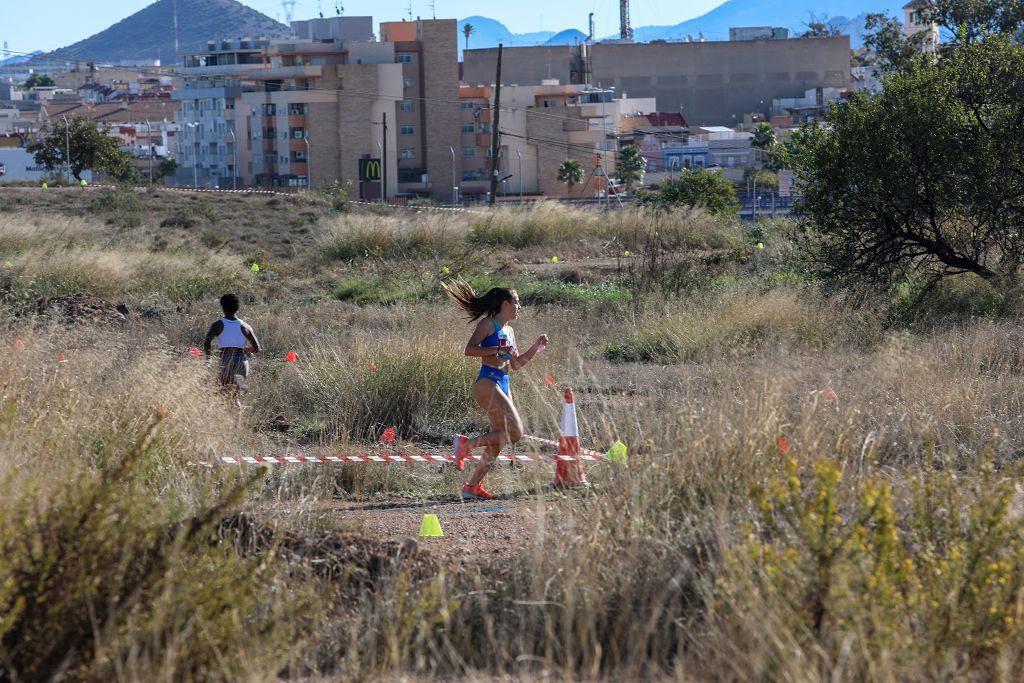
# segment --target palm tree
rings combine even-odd
[[[472,24],[466,23],[463,27],[462,31],[464,35],[466,43],[466,49],[468,49],[469,39],[471,35],[475,33],[475,29]]]
[[[580,183],[583,179],[583,169],[578,161],[571,159],[566,159],[561,165],[558,170],[557,177],[558,181],[566,184],[568,189],[568,194],[571,194],[573,186]]]

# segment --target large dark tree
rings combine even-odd
[[[62,171],[67,163],[67,153],[70,146],[70,173],[76,179],[80,179],[83,170],[102,171],[119,180],[129,179],[134,173],[130,155],[120,149],[120,141],[108,135],[109,126],[105,124],[102,130],[97,127],[97,123],[88,117],[76,116],[66,120],[62,117],[53,118],[41,128],[38,142],[28,148],[34,154],[36,163],[51,171]]]
[[[803,208],[810,252],[825,277],[886,285],[915,271],[933,283],[947,274],[974,273],[989,281],[1010,284],[1017,280],[1024,251],[1024,82],[1024,49],[1005,36],[992,36],[958,48],[940,61],[916,60],[905,73],[887,77],[883,94],[872,97],[858,92],[849,103],[831,110],[827,127],[808,131],[793,160],[803,186]]]
[[[1017,32],[1024,23],[1024,0],[933,0],[922,4],[917,10],[925,23],[934,23],[946,30],[957,44],[967,44],[977,42],[986,36],[1001,34],[1011,35]]]

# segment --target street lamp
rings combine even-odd
[[[198,171],[198,155],[195,146],[197,136],[197,132],[195,129],[200,124],[197,122],[190,122],[185,125],[192,130],[192,145],[189,153],[193,156],[193,172],[194,178],[193,187],[198,189],[197,169]]]
[[[232,127],[228,128],[228,132],[231,136],[232,143],[233,161],[232,186],[233,190],[237,189],[236,185],[238,169],[237,166],[237,149],[236,136],[233,128],[234,124],[232,122]]]
[[[457,205],[458,201],[457,195],[456,166],[456,158],[453,146],[449,146],[452,160],[452,203]]]
[[[66,178],[69,185],[71,181],[70,158],[70,133],[68,120],[63,113],[61,116],[65,124],[66,140]]]
[[[517,149],[516,152],[518,160],[519,189],[519,202],[521,206],[523,202],[523,181],[522,162],[522,158],[521,151]]]
[[[313,185],[312,180],[312,174],[311,157],[310,144],[308,134],[304,129],[303,138],[306,148],[307,179],[307,187],[311,189]]]

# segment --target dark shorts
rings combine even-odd
[[[219,380],[222,385],[235,385],[241,388],[245,388],[246,380],[249,374],[249,364],[246,356],[242,351],[222,353],[220,358],[219,375]]]

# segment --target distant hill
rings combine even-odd
[[[670,26],[646,26],[633,29],[637,41],[663,40],[676,41],[685,40],[688,35],[696,40],[702,33],[705,40],[728,40],[729,29],[734,27],[773,26],[789,28],[795,36],[803,33],[814,16],[819,20],[826,20],[856,38],[863,28],[864,18],[868,13],[886,12],[902,20],[903,1],[879,0],[730,0],[701,16]]]
[[[514,34],[503,24],[499,21],[478,15],[474,15],[457,21],[460,53],[466,46],[466,41],[462,28],[467,24],[472,25],[473,31],[469,39],[469,48],[496,47],[499,43],[508,46],[519,46],[542,45],[555,36],[555,32],[543,31],[520,34]]]
[[[91,37],[49,53],[46,58],[76,59],[99,62],[118,62],[124,60],[161,60],[163,64],[176,63],[173,0],[159,0]],[[184,54],[206,50],[207,40],[248,36],[269,36],[289,32],[286,26],[235,0],[177,0],[179,52]]]
[[[730,27],[768,26],[789,28],[794,37],[804,33],[812,20],[826,21],[843,33],[851,36],[851,43],[855,48],[861,46],[864,23],[868,13],[885,12],[902,20],[904,0],[729,0],[703,15],[674,25],[646,26],[633,27],[636,42],[663,40],[672,42],[685,41],[687,36],[696,41],[702,35],[705,40],[728,40]],[[536,45],[570,45],[585,39],[586,34],[576,29],[569,29],[556,33],[546,32],[523,34],[514,34],[498,21],[483,16],[473,16],[458,21],[460,33],[460,54],[466,43],[461,33],[463,24],[471,23],[475,30],[469,41],[469,48],[488,48],[503,43],[507,46]],[[598,39],[618,39],[618,33]]]
[[[570,29],[559,32],[543,43],[549,45],[572,45],[584,42],[588,38],[586,34],[576,29]]]
[[[36,51],[26,55],[17,55],[9,57],[5,59],[0,59],[0,67],[13,66],[27,62],[35,56],[43,54],[42,51]],[[0,54],[4,54],[1,50]]]

